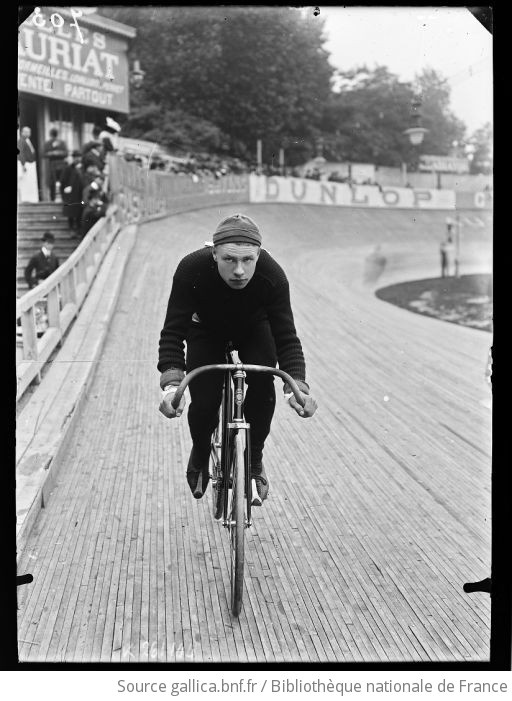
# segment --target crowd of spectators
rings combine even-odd
[[[240,159],[232,157],[222,157],[212,154],[188,154],[183,157],[178,157],[155,155],[150,158],[144,155],[139,155],[128,152],[124,154],[125,160],[135,163],[141,167],[151,170],[183,176],[187,176],[196,182],[204,178],[212,178],[219,179],[228,174],[241,174],[249,172],[249,166]]]
[[[381,188],[380,184],[371,178],[363,178],[365,179],[353,178],[350,174],[344,175],[340,174],[338,171],[334,171],[327,173],[321,171],[315,167],[315,168],[306,170],[302,177],[309,179],[347,184],[351,187],[357,185],[366,185]]]
[[[106,182],[107,170],[106,161],[107,153],[113,151],[114,147],[110,138],[100,127],[94,127],[93,132],[93,138],[83,146],[82,150],[74,150],[67,163],[60,175],[60,183],[64,214],[68,219],[69,227],[74,238],[83,238],[96,221],[105,215],[108,203],[108,190]]]
[[[222,157],[209,154],[197,155],[189,154],[185,157],[166,157],[159,155],[149,157],[126,152],[123,157],[128,161],[136,163],[143,168],[190,177],[194,182],[211,177],[218,179],[228,174],[259,174],[269,177],[282,177],[303,178],[320,181],[325,181],[348,184],[349,186],[360,185],[372,185],[381,188],[379,184],[371,178],[361,179],[353,179],[350,174],[343,175],[337,171],[327,172],[316,167],[306,168],[295,166],[282,166],[272,163],[259,166],[255,161],[245,162],[238,158]]]

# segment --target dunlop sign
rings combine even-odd
[[[18,45],[18,87],[19,91],[116,112],[129,113],[128,92],[128,65],[126,41],[113,35],[90,30],[83,23],[86,19],[80,21],[80,34],[68,25],[55,27],[47,20],[43,26],[36,26],[33,13],[20,27]]]
[[[311,204],[350,207],[376,207],[392,209],[408,208],[415,209],[455,209],[455,193],[451,190],[446,190],[392,187],[354,186],[332,182],[325,182],[307,179],[259,176],[250,174],[250,202],[265,202]]]

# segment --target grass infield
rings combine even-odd
[[[442,320],[491,332],[492,328],[492,309],[493,301],[492,274],[475,274],[456,277],[435,278],[425,279],[391,285],[380,289],[375,292],[378,298],[395,305],[417,313],[437,318]]]

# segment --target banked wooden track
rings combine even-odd
[[[248,535],[245,604],[239,620],[230,618],[226,533],[211,517],[210,495],[197,503],[189,493],[184,476],[190,445],[186,420],[168,422],[158,412],[157,345],[173,274],[178,258],[210,238],[216,223],[240,205],[188,213],[141,226],[116,311],[85,408],[65,454],[55,488],[21,556],[19,572],[32,572],[34,583],[18,588],[20,661],[75,662],[167,662],[480,661],[489,659],[490,596],[464,594],[461,585],[490,575],[490,391],[483,378],[491,334],[415,315],[376,299],[375,285],[438,275],[438,247],[447,213],[366,210],[255,204],[242,208],[259,223],[266,246],[289,274],[297,328],[305,349],[309,381],[320,407],[313,420],[301,420],[279,401],[265,459],[271,484],[268,502],[255,514],[255,525]],[[490,220],[468,213],[463,230],[462,272],[490,270]],[[379,242],[389,263],[375,284],[363,284],[364,259]]]

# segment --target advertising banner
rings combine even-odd
[[[420,155],[419,171],[449,173],[465,174],[469,173],[469,161],[465,158],[450,157],[431,155]]]
[[[437,209],[455,209],[455,193],[451,190],[446,190],[371,186],[365,185],[352,185],[296,178],[268,177],[250,174],[250,201],[265,203],[292,203],[352,207],[408,208]]]
[[[126,40],[122,37],[87,27],[87,17],[80,19],[80,33],[66,20],[59,26],[54,26],[44,12],[33,13],[20,27],[18,45],[18,91],[115,112],[129,113],[128,81],[129,75]]]
[[[491,196],[490,192],[482,191],[475,192],[456,192],[456,205],[457,209],[485,209],[490,210],[493,206],[492,196]]]

